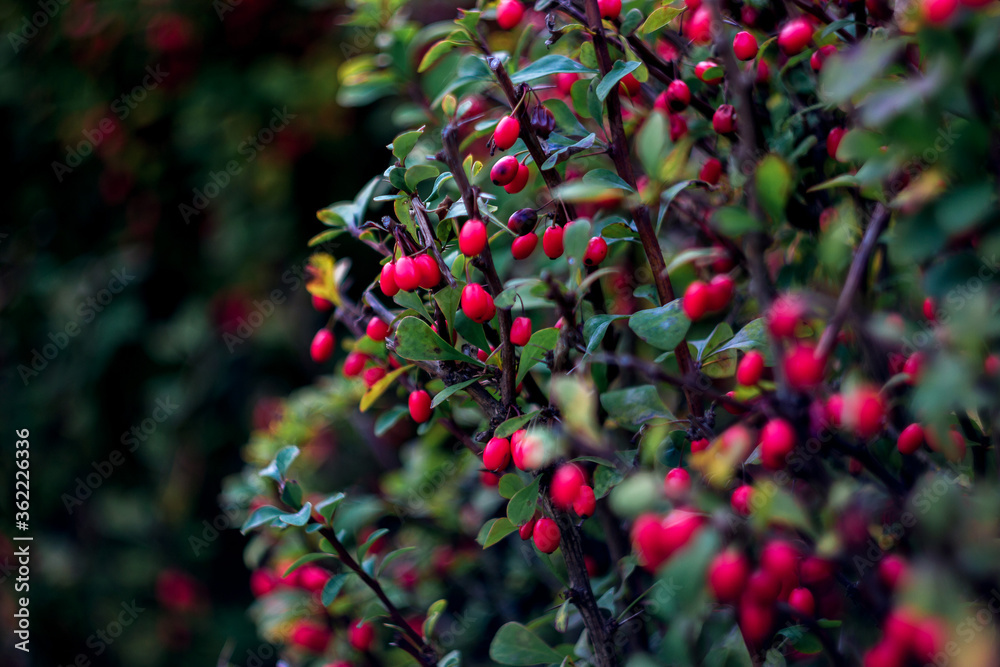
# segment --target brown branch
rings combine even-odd
[[[422,203],[417,196],[412,196],[411,201],[414,212],[414,218],[424,238],[424,242],[431,255],[438,264],[440,272],[450,287],[455,287],[456,283],[455,279],[451,271],[445,262],[438,247],[435,236],[430,227],[429,221],[427,217],[427,212]]]

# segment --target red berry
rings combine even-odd
[[[311,295],[311,300],[313,308],[320,312],[325,312],[331,310],[335,304],[324,298],[316,295]]]
[[[323,653],[328,645],[332,637],[332,633],[325,627],[311,621],[299,621],[293,628],[289,639],[292,644],[300,647],[312,653],[319,654]]]
[[[844,424],[856,434],[860,439],[869,439],[882,431],[886,410],[885,403],[878,391],[870,387],[862,387],[851,392],[844,400],[844,406],[842,414]]]
[[[785,374],[789,385],[795,390],[809,390],[822,382],[825,371],[826,358],[817,358],[814,348],[810,345],[798,344],[786,356],[784,366]]]
[[[722,164],[717,158],[709,158],[703,165],[699,173],[699,179],[713,185],[718,184],[722,171]]]
[[[511,344],[518,346],[523,346],[527,344],[530,339],[532,331],[532,323],[529,317],[517,317],[512,324],[510,334]]]
[[[414,259],[420,277],[419,286],[424,289],[432,289],[440,283],[441,277],[441,272],[437,262],[432,256],[424,254],[419,256]]]
[[[674,509],[661,522],[662,530],[660,546],[668,558],[688,544],[695,534],[703,525],[706,520],[702,516],[686,510]]]
[[[749,599],[742,599],[739,606],[739,626],[744,639],[751,645],[762,645],[770,636],[774,621],[773,609],[768,602],[766,606]]]
[[[921,13],[925,20],[931,24],[940,25],[945,23],[950,19],[957,9],[958,0],[922,0],[920,7]]]
[[[500,476],[488,471],[480,471],[480,480],[483,486],[494,488],[499,487]]]
[[[297,574],[296,583],[299,587],[314,593],[321,591],[329,580],[330,576],[329,571],[316,565],[308,564],[299,569],[295,574]]]
[[[837,151],[844,136],[847,132],[847,128],[838,127],[834,127],[828,134],[826,141],[826,147],[828,155],[835,160],[837,159]]]
[[[482,286],[472,283],[463,288],[461,299],[461,307],[465,315],[470,319],[478,323],[482,323],[492,319],[495,313],[495,308],[492,297],[488,294]]]
[[[693,12],[684,25],[684,30],[688,38],[698,45],[706,45],[710,43],[712,39],[712,13],[707,7],[701,6]]]
[[[841,394],[833,394],[828,399],[824,407],[824,415],[831,425],[838,427],[842,424],[844,400]]]
[[[488,235],[486,227],[484,223],[477,219],[470,219],[461,228],[458,239],[460,251],[467,257],[473,257],[479,255],[487,245],[488,241]]]
[[[935,618],[928,618],[918,622],[914,630],[911,648],[913,654],[921,664],[936,663],[935,658],[943,653],[943,649],[948,640],[948,632]]]
[[[903,667],[906,648],[887,638],[882,640],[865,653],[862,662],[863,667]]]
[[[704,451],[709,448],[710,444],[709,440],[706,438],[700,438],[702,439],[691,440],[691,452],[694,453]]]
[[[802,17],[798,17],[790,20],[781,28],[778,39],[779,48],[788,56],[793,56],[803,51],[808,45],[812,38],[813,30],[812,24],[806,19]]]
[[[519,470],[526,471],[533,470],[539,467],[543,462],[543,458],[544,454],[541,443],[534,437],[529,435],[523,428],[515,432],[511,437],[511,457],[514,464]]]
[[[544,553],[551,554],[558,548],[560,540],[560,534],[558,526],[555,521],[547,517],[544,517],[537,520],[534,527],[532,536],[536,547]]]
[[[358,622],[351,625],[348,630],[348,640],[351,646],[356,650],[363,652],[367,652],[371,647],[374,641],[375,635],[374,627],[369,623]]]
[[[800,576],[802,584],[813,587],[821,587],[831,583],[835,572],[835,564],[829,560],[815,556],[808,556],[802,562],[800,566]]]
[[[508,218],[507,228],[517,236],[522,236],[534,231],[538,218],[536,211],[532,208],[524,208],[516,211]]]
[[[508,149],[514,145],[519,137],[520,127],[519,121],[512,116],[505,116],[498,123],[494,131],[494,139],[496,146],[499,150],[504,151]],[[511,174],[511,178],[503,183],[498,183],[494,180],[494,184],[502,185],[511,181],[516,173],[516,171]]]
[[[430,419],[432,412],[431,404],[432,400],[428,392],[424,390],[418,390],[411,393],[408,400],[409,411],[412,419],[418,423],[424,423]]]
[[[622,78],[619,84],[619,94],[627,96],[631,98],[636,97],[641,93],[641,83],[637,80],[633,74],[629,73]]]
[[[579,495],[581,487],[585,484],[584,474],[580,468],[574,464],[570,463],[560,466],[553,475],[550,487],[550,495],[554,505],[565,510],[570,508]]]
[[[731,505],[734,511],[743,516],[749,516],[752,508],[752,499],[754,491],[753,487],[749,485],[742,485],[733,491],[731,498]]]
[[[368,337],[375,341],[383,341],[387,337],[391,330],[390,326],[377,317],[372,317],[369,322],[366,328],[366,333]]]
[[[505,30],[509,30],[517,26],[520,22],[523,16],[525,9],[519,0],[501,0],[497,7],[496,17],[499,27]]]
[[[407,292],[415,290],[419,285],[422,277],[418,266],[411,257],[402,257],[395,261],[395,271],[394,275],[396,284],[399,289]]]
[[[733,603],[737,601],[744,591],[748,579],[750,575],[750,567],[746,558],[736,550],[731,549],[720,553],[711,561],[708,567],[707,578],[709,589],[715,599],[722,603]]]
[[[697,78],[707,84],[716,84],[723,79],[723,75],[720,66],[716,63],[712,61],[702,61],[697,63],[694,70]],[[717,70],[711,75],[706,74],[710,70]]]
[[[736,378],[738,383],[745,386],[753,386],[760,380],[764,367],[764,358],[762,354],[755,350],[751,350],[743,357],[738,366],[736,374]]]
[[[501,470],[507,467],[510,461],[510,441],[505,438],[492,437],[483,450],[483,463],[485,468],[491,471],[496,471]]]
[[[512,255],[515,260],[522,260],[528,258],[533,252],[537,246],[538,242],[538,236],[532,232],[528,234],[515,238],[511,246],[511,251]]]
[[[368,360],[368,355],[355,351],[348,354],[345,360],[342,371],[345,377],[353,378],[361,374]]]
[[[777,418],[768,422],[761,431],[760,437],[761,457],[763,465],[768,469],[775,470],[784,468],[786,464],[786,457],[791,453],[795,446],[797,438],[793,426],[783,419]]]
[[[314,362],[318,363],[322,363],[328,360],[332,355],[335,343],[335,339],[333,333],[327,329],[321,329],[315,335],[311,343],[310,350],[310,354]]]
[[[791,544],[781,540],[772,540],[762,549],[760,559],[760,566],[782,583],[782,589],[779,595],[783,599],[787,599],[788,595],[799,583],[799,563],[801,559],[801,553]]]
[[[902,367],[902,372],[910,377],[909,383],[913,384],[919,381],[924,360],[924,355],[920,352],[915,352],[907,358]]]
[[[670,134],[671,141],[675,142],[688,133],[688,127],[685,118],[678,114],[669,114]]]
[[[837,47],[831,44],[831,45],[822,46],[813,53],[810,58],[810,65],[813,70],[817,72],[821,71],[823,64],[827,58],[837,52]]]
[[[805,307],[800,297],[792,295],[783,295],[773,302],[766,316],[766,321],[770,334],[777,338],[794,338],[798,324],[805,318]]]
[[[736,131],[736,116],[734,106],[727,104],[721,104],[714,113],[712,120],[713,128],[718,134],[727,135]]]
[[[727,275],[715,275],[708,285],[708,307],[710,311],[714,312],[722,310],[729,304],[735,289],[734,281]]]
[[[664,494],[671,500],[676,502],[686,497],[690,490],[691,486],[691,480],[689,472],[682,468],[673,468],[667,474],[664,480]]]
[[[493,166],[490,173],[490,178],[494,185],[505,186],[513,182],[517,176],[521,166],[516,157],[509,155],[500,158]]]
[[[622,6],[622,0],[598,0],[598,5],[601,17],[607,19],[612,19],[617,18],[620,14]]]
[[[503,186],[504,190],[509,194],[516,194],[523,190],[527,184],[530,176],[530,170],[527,165],[519,163],[516,175],[514,177],[511,181]]]
[[[1000,374],[1000,357],[994,354],[989,354],[984,361],[983,368],[986,375],[990,377],[994,377]]]
[[[519,535],[521,539],[526,541],[532,537],[535,524],[537,520],[533,518],[519,528]]]
[[[936,321],[936,313],[935,315],[936,305],[934,299],[931,297],[926,297],[922,306],[922,311],[926,319],[932,323]]]
[[[585,484],[580,487],[579,493],[573,504],[574,511],[579,517],[586,518],[592,516],[596,508],[596,498],[593,488]]]
[[[690,283],[685,291],[682,302],[682,307],[686,315],[690,320],[695,321],[700,319],[708,312],[710,299],[708,285],[698,279]]]
[[[603,262],[607,255],[608,249],[607,242],[601,237],[592,237],[588,243],[583,261],[586,266],[598,266]]]
[[[761,59],[757,61],[755,83],[759,84],[768,82],[770,79],[770,68],[766,60]],[[752,67],[754,64],[749,64],[748,68]]]
[[[566,96],[571,95],[572,85],[581,78],[580,75],[572,73],[557,73],[555,76],[555,82],[559,92]]]
[[[269,569],[260,568],[253,571],[250,577],[250,588],[254,597],[262,597],[270,593],[276,589],[281,582],[278,576]]]
[[[676,113],[684,110],[690,104],[691,95],[689,87],[683,80],[675,79],[668,86],[665,92],[666,102],[670,110]]]
[[[758,52],[758,43],[755,37],[750,33],[746,31],[741,31],[735,35],[733,43],[734,53],[739,60],[745,61],[754,59]]]
[[[795,588],[790,594],[788,604],[796,611],[805,616],[812,617],[815,613],[815,601],[811,592],[806,588]]]
[[[772,604],[779,598],[781,587],[781,581],[770,572],[763,569],[758,569],[747,579],[745,599],[761,604]]]
[[[894,554],[889,554],[883,558],[879,564],[878,571],[879,577],[884,586],[890,590],[895,590],[900,583],[904,580],[908,572],[908,565],[905,559],[898,555]]]
[[[551,259],[556,259],[562,256],[564,249],[563,242],[564,228],[557,225],[555,225],[545,230],[542,240],[542,246],[544,254]]]
[[[386,370],[380,366],[374,366],[369,368],[364,372],[363,381],[368,388],[373,387],[378,382],[386,376]]]
[[[384,295],[391,297],[396,295],[400,289],[395,278],[395,264],[391,262],[386,264],[382,267],[379,282],[380,288]]]

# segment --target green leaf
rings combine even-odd
[[[604,110],[603,98],[600,98],[597,93],[597,88],[599,83],[596,78],[591,80],[587,89],[587,95],[586,99],[588,112],[591,118],[595,120],[598,124],[603,124]],[[585,45],[590,45],[588,41]]]
[[[387,534],[390,530],[383,528],[374,531],[369,535],[365,542],[358,547],[357,552],[357,560],[363,560],[365,556],[374,543],[381,537]]]
[[[684,8],[667,6],[662,6],[651,13],[639,29],[640,34],[647,35],[662,28],[682,12]]]
[[[494,545],[505,537],[518,529],[505,517],[490,519],[482,528],[479,533],[476,541],[483,546],[484,549]]]
[[[894,39],[890,40],[873,38],[863,41],[855,47],[833,55],[824,62],[820,75],[819,90],[821,98],[828,102],[839,105],[848,101],[870,85],[876,77],[881,76],[895,59],[898,53],[905,45],[903,40]]]
[[[771,351],[763,318],[757,318],[748,323],[727,342],[709,351],[708,357],[730,350],[739,350],[745,352],[752,350],[756,350],[762,353],[765,358],[765,365],[770,366],[774,364],[771,358]]]
[[[314,552],[305,555],[296,560],[292,565],[287,568],[282,577],[286,577],[293,572],[301,567],[302,565],[322,559],[334,558],[336,557],[328,553]]]
[[[367,390],[361,399],[359,408],[361,412],[365,412],[388,388],[396,384],[398,378],[413,368],[414,364],[409,364],[392,371],[379,380]]]
[[[614,64],[611,70],[605,75],[596,89],[597,97],[603,102],[607,97],[609,93],[615,90],[621,80],[628,74],[638,69],[641,63],[637,61],[630,61],[618,60]]]
[[[390,563],[402,556],[412,551],[416,551],[416,547],[404,547],[395,550],[386,555],[379,564],[376,575],[380,576],[381,574]]]
[[[563,656],[550,647],[532,631],[523,625],[515,622],[504,624],[498,631],[490,644],[489,657],[495,662],[506,665],[524,666],[542,664],[559,663],[563,662]]]
[[[620,30],[620,34],[627,37],[633,34],[643,19],[643,14],[639,9],[634,8],[629,11],[622,20]]]
[[[431,604],[426,615],[423,625],[423,636],[429,638],[432,634],[437,623],[441,615],[447,607],[447,600],[441,599]]]
[[[581,264],[589,242],[591,238],[591,223],[585,219],[580,219],[568,224],[564,227],[564,251],[566,257],[576,260],[578,264]]]
[[[704,182],[695,179],[688,180],[677,182],[662,193],[660,198],[661,204],[661,212],[658,218],[657,225],[657,233],[658,233],[666,212],[673,200],[683,190],[693,184],[704,184]]]
[[[762,488],[757,491],[755,496],[763,499],[761,503],[755,507],[750,519],[759,530],[763,530],[772,525],[779,525],[799,529],[809,534],[813,534],[812,526],[805,511],[796,498],[782,489],[769,485],[766,489]]]
[[[340,573],[331,577],[324,586],[321,595],[321,602],[324,607],[331,605],[343,587],[348,577],[352,573]]]
[[[346,497],[344,493],[338,492],[318,502],[315,506],[315,508],[328,524],[332,519],[333,515],[340,504]]]
[[[513,84],[523,83],[559,73],[593,74],[595,71],[563,55],[550,54],[542,57],[510,77]]]
[[[448,360],[471,363],[480,367],[484,364],[459,352],[440,337],[421,319],[411,316],[404,318],[397,323],[396,330],[396,336],[397,342],[396,353],[404,359],[419,361]]]
[[[634,314],[629,319],[629,327],[643,340],[661,350],[672,350],[683,341],[690,327],[691,323],[681,309],[681,299],[676,299],[666,305],[651,309],[644,310]]]
[[[615,173],[607,169],[593,169],[584,174],[582,181],[587,184],[600,186],[604,188],[621,189],[630,192],[635,192],[628,184]]]
[[[653,174],[658,173],[662,161],[661,156],[668,142],[667,120],[663,113],[657,111],[650,114],[639,131],[635,141],[635,150],[646,173]]]
[[[525,484],[517,474],[509,473],[502,476],[497,490],[502,497],[509,500],[519,491],[525,488]]]
[[[719,231],[728,236],[737,237],[749,232],[762,230],[762,224],[745,209],[740,207],[719,207],[712,215],[712,225]]]
[[[346,230],[342,229],[330,229],[313,236],[308,242],[308,247],[315,247],[323,244],[342,234]]]
[[[312,508],[312,504],[308,501],[298,512],[286,514],[283,514],[278,518],[285,523],[292,526],[304,526],[310,519]]]
[[[433,399],[431,405],[432,409],[436,407],[456,393],[478,381],[476,377],[471,379],[449,386],[436,394]]]
[[[589,354],[596,350],[601,343],[609,326],[615,321],[629,317],[628,315],[620,315],[600,314],[590,318],[584,323],[583,334],[584,338],[587,342],[586,353]]]
[[[299,449],[295,446],[287,446],[279,451],[273,461],[259,473],[262,476],[270,478],[280,483],[284,479],[287,469],[299,454]]]
[[[556,98],[546,100],[543,104],[553,115],[558,127],[571,136],[583,137],[588,135],[588,131],[584,127],[579,121],[576,116],[564,101]]]
[[[437,177],[439,174],[439,169],[433,165],[427,164],[418,164],[407,169],[405,173],[404,180],[410,192],[414,192],[418,184],[428,179]]]
[[[559,330],[553,327],[540,330],[532,334],[527,345],[522,349],[519,363],[516,383],[520,383],[529,371],[544,359],[545,354],[551,351],[555,348],[559,335]]]
[[[596,498],[601,498],[605,496],[618,484],[624,479],[624,475],[616,468],[603,465],[598,465],[594,472],[594,490]]]
[[[434,44],[425,54],[418,67],[418,73],[422,73],[434,65],[438,60],[456,47],[457,43],[451,40],[443,40]]]
[[[404,308],[411,310],[420,315],[426,320],[431,320],[430,315],[420,296],[415,292],[408,292],[400,290],[393,298],[396,303]]]
[[[284,512],[276,507],[267,505],[259,508],[252,513],[246,520],[241,529],[241,533],[246,534],[251,530],[264,524],[268,524]]]
[[[461,667],[461,652],[458,650],[453,650],[439,660],[436,667]]]
[[[382,436],[387,432],[402,418],[408,414],[408,408],[405,406],[398,405],[390,408],[379,414],[375,421],[374,428],[374,432],[376,436]]]
[[[601,404],[611,417],[624,426],[637,429],[643,424],[651,419],[660,418],[673,420],[674,416],[662,401],[654,385],[641,385],[616,391],[606,392],[601,395]]]
[[[454,318],[454,322],[455,330],[467,341],[471,344],[480,349],[486,351],[490,351],[490,344],[484,332],[483,325],[475,322],[470,319],[462,312],[458,311]]]
[[[780,221],[784,219],[784,210],[790,193],[792,189],[792,173],[790,167],[777,155],[771,154],[764,158],[757,167],[755,177],[757,198],[762,207],[774,221]]]
[[[521,526],[533,517],[535,512],[539,491],[540,477],[536,476],[530,484],[516,493],[510,500],[507,507],[507,517],[514,526]]]
[[[513,433],[527,425],[533,419],[539,415],[540,410],[536,410],[525,414],[511,418],[501,423],[494,432],[494,436],[504,438],[510,437]]]
[[[402,164],[424,132],[425,126],[421,128],[399,134],[388,147],[392,150],[393,154]]]

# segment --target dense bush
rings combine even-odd
[[[309,349],[323,375],[281,403],[260,406],[264,417],[245,451],[250,466],[227,490],[252,511],[245,523],[258,627],[292,665],[367,664],[820,665],[992,665],[1000,662],[995,631],[1000,496],[996,487],[999,359],[996,272],[1000,16],[995,3],[930,0],[914,7],[883,2],[647,2],[539,0],[533,8],[502,0],[439,22],[417,23],[405,3],[357,2],[351,22],[372,39],[341,68],[343,105],[381,100],[400,130],[385,155],[386,165],[355,198],[320,210],[309,288],[323,323]]]

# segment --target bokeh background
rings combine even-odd
[[[351,198],[386,162],[385,146],[394,137],[393,110],[361,97],[338,105],[339,66],[370,38],[363,25],[344,25],[344,4],[319,0],[110,1],[50,0],[12,3],[0,1],[0,159],[6,165],[0,219],[0,576],[0,665],[214,665],[225,650],[241,665],[255,652],[270,663],[246,611],[251,599],[237,519],[220,506],[221,481],[241,468],[240,450],[256,420],[267,419],[267,400],[311,382],[318,370],[308,357],[309,338],[325,317],[313,310],[302,280],[310,237],[320,231],[315,211],[337,200]],[[15,429],[30,429],[31,462],[30,525],[24,534],[33,536],[30,582],[31,654],[13,650],[13,472]],[[455,3],[426,3],[420,11],[453,15]]]

